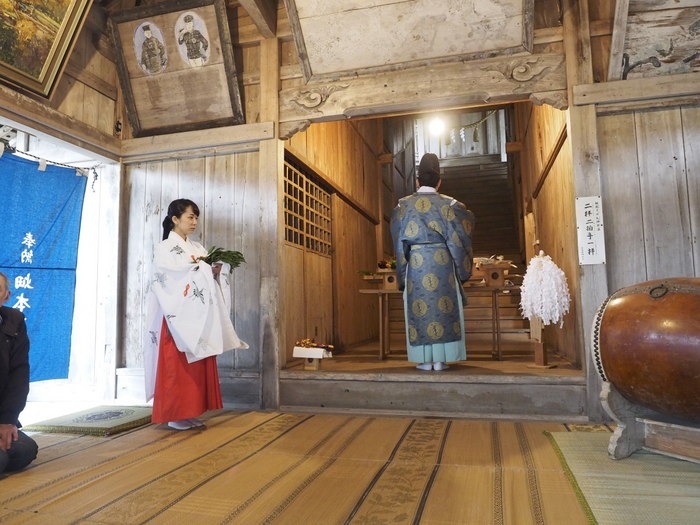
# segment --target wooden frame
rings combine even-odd
[[[244,122],[238,83],[224,0],[177,0],[128,10],[110,19],[110,31],[117,53],[117,64],[128,117],[135,137],[234,125]]]
[[[0,54],[0,81],[22,92],[39,95],[46,98],[50,97],[65,66],[82,27],[92,2],[88,0],[66,0],[62,3],[65,10],[61,13],[54,13],[42,8],[43,3],[38,0],[30,0],[23,2],[7,2],[3,8],[5,11],[0,19],[0,39],[4,44]],[[31,38],[26,45],[18,36],[19,27],[23,28],[25,33],[31,34]],[[7,22],[13,20],[13,25]]]
[[[627,18],[629,6],[629,0],[617,0],[615,7],[614,22],[611,46],[607,81],[618,80],[622,79],[623,69],[623,58],[625,38],[627,23]]]
[[[635,3],[628,0],[617,0],[615,11],[608,74],[608,81],[632,78],[651,77],[693,73],[700,71],[700,53],[697,42],[697,29],[700,22],[700,0],[665,1]]]
[[[475,14],[470,4],[445,0],[405,0],[393,2],[353,2],[352,9],[341,2],[319,2],[315,0],[284,0],[302,71],[306,82],[337,80],[365,75],[436,65],[440,63],[461,62],[524,53],[532,53],[534,25],[534,0],[503,0]],[[448,11],[453,13],[437,27],[430,14]],[[441,37],[458,29],[467,37],[450,41]],[[360,35],[342,29],[354,26],[365,27],[364,34]]]

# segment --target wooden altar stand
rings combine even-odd
[[[518,286],[489,286],[481,284],[464,286],[464,291],[467,296],[478,293],[482,294],[489,293],[491,297],[492,321],[492,359],[497,360],[502,360],[500,315],[498,301],[498,295],[505,290],[519,290]],[[363,294],[376,295],[378,299],[379,315],[379,359],[383,361],[390,353],[390,337],[389,300],[391,295],[400,295],[404,292],[394,288],[375,288],[371,289],[360,289],[359,292]],[[546,365],[546,356],[542,353],[538,359]],[[536,352],[536,365],[538,363]]]

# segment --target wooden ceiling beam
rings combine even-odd
[[[276,36],[277,26],[277,14],[276,3],[271,0],[239,0],[240,5],[250,17],[264,38],[271,38]]]

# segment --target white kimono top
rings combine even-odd
[[[150,299],[148,317],[149,336],[144,354],[144,362],[147,399],[151,399],[154,391],[162,322],[164,317],[178,349],[185,354],[189,363],[235,349],[246,349],[250,346],[240,339],[236,333],[230,318],[230,287],[228,279],[230,265],[223,264],[218,282],[214,279],[211,266],[205,262],[194,259],[207,254],[207,250],[200,244],[189,239],[184,239],[172,230],[168,238],[156,246],[154,258],[155,272],[150,284]]]

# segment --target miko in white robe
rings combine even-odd
[[[198,258],[206,255],[207,251],[201,244],[189,239],[184,239],[174,231],[170,231],[168,238],[156,245],[154,257],[155,272],[150,285],[150,300],[148,318],[148,339],[144,354],[144,363],[147,399],[152,399],[155,389],[162,323],[164,319],[179,351],[185,354],[187,362],[191,363],[235,349],[248,349],[249,345],[238,337],[230,317],[230,287],[228,279],[230,266],[223,263],[218,281],[214,277],[211,266]]]

